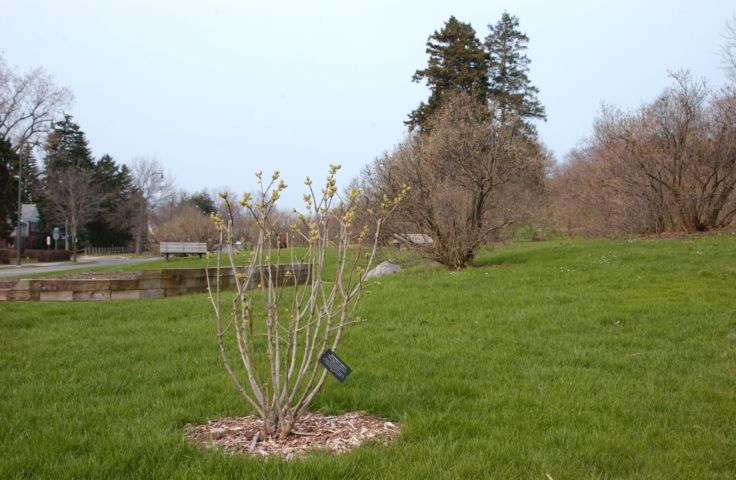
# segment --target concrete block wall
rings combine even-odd
[[[84,279],[20,279],[10,288],[0,290],[0,301],[97,301],[131,299],[154,299],[207,291],[207,275],[214,288],[216,280],[216,273],[214,269],[207,270],[203,268],[191,268],[187,269],[154,269],[140,271],[135,279],[114,279],[106,280]],[[295,265],[275,265],[271,267],[274,281],[281,284],[293,283],[295,278],[298,283],[305,283],[308,275],[308,266],[301,264]],[[224,288],[232,288],[235,284],[235,276],[229,268],[220,271],[220,281]],[[261,282],[253,281],[251,286],[255,288]]]

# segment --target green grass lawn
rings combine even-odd
[[[402,434],[390,447],[370,444],[340,457],[317,452],[302,461],[262,460],[201,450],[183,440],[184,424],[249,412],[223,371],[217,352],[214,326],[206,294],[158,300],[91,303],[0,303],[0,477],[253,478],[528,478],[547,479],[618,478],[736,478],[736,237],[720,236],[681,240],[575,241],[513,244],[482,255],[475,268],[457,273],[422,267],[368,284],[358,314],[368,320],[349,329],[339,352],[354,372],[343,385],[330,378],[312,407],[327,414],[361,410],[401,422]]]

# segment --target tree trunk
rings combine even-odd
[[[71,226],[71,230],[72,256],[72,260],[75,264],[77,261],[77,223],[75,219],[72,219]]]
[[[135,253],[138,254],[142,253],[143,230],[144,216],[145,204],[142,196],[140,199],[139,218],[136,239],[136,244]]]

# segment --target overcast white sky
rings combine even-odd
[[[471,23],[482,39],[505,9],[520,18],[521,28],[530,37],[531,79],[541,90],[540,97],[547,110],[548,121],[538,127],[543,141],[561,158],[588,133],[602,101],[627,108],[657,96],[668,83],[667,70],[685,68],[719,86],[726,80],[718,56],[724,24],[736,11],[734,0],[511,1],[312,1],[255,2],[228,0],[192,1],[0,0],[0,49],[9,63],[24,70],[41,65],[76,96],[71,113],[86,133],[95,157],[107,152],[121,163],[140,155],[156,156],[175,177],[180,188],[192,190],[227,187],[237,192],[254,189],[253,171],[281,169],[290,186],[284,207],[300,204],[304,176],[323,178],[329,163],[343,164],[342,181],[346,184],[362,167],[403,138],[405,116],[429,95],[425,86],[410,82],[413,72],[426,64],[425,41],[451,15]]]

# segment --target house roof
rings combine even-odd
[[[417,233],[405,233],[403,234],[393,234],[396,240],[410,243],[418,245],[428,245],[433,243],[433,239],[429,235],[425,234]]]

